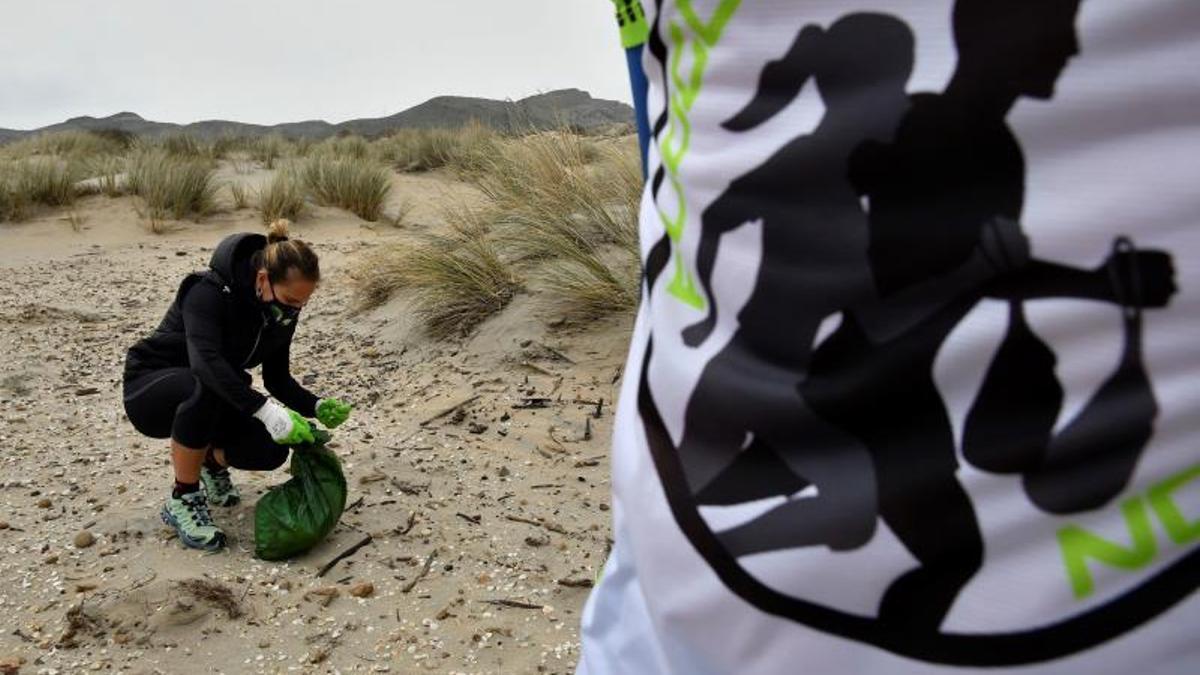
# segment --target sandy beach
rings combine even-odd
[[[329,540],[295,561],[268,564],[253,557],[253,511],[256,498],[288,475],[234,472],[245,496],[242,505],[214,511],[231,542],[226,551],[210,555],[183,548],[157,515],[171,480],[167,442],[140,437],[123,416],[120,375],[126,348],[158,323],[185,273],[205,268],[213,247],[227,233],[262,229],[257,211],[231,207],[197,222],[172,223],[165,235],[149,232],[131,197],[86,196],[75,205],[73,225],[61,210],[46,210],[21,223],[0,223],[0,577],[0,669],[19,666],[20,672],[241,673],[331,672],[571,673],[578,655],[580,611],[610,545],[608,439],[631,319],[619,314],[578,329],[559,328],[523,294],[465,339],[433,342],[416,327],[404,298],[355,315],[352,279],[367,253],[421,231],[437,231],[439,201],[474,199],[474,187],[437,173],[395,176],[390,201],[412,203],[405,227],[367,223],[341,210],[316,206],[293,230],[320,253],[325,280],[302,318],[292,354],[293,373],[315,392],[352,401],[356,412],[333,438],[350,484],[350,506]],[[225,162],[219,177],[255,187],[270,176],[264,169],[240,172]],[[369,537],[368,543],[318,577],[327,562]]]

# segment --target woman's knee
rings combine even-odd
[[[189,448],[206,448],[212,443],[214,430],[218,424],[219,399],[201,383],[198,377],[192,375],[193,384],[190,395],[176,408],[172,433],[172,439]]]
[[[269,444],[255,444],[255,447],[238,447],[239,444],[225,448],[224,457],[228,466],[241,470],[264,471],[274,470],[282,466],[288,459],[289,451],[287,447],[270,442]]]
[[[137,431],[152,438],[169,438],[172,434],[177,408],[194,394],[194,381],[190,372],[181,368],[167,368],[124,381],[123,402],[127,417]]]

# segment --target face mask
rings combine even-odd
[[[271,285],[272,295],[274,299],[264,302],[265,306],[264,314],[270,323],[285,327],[297,322],[301,309],[283,303],[278,300],[273,285]],[[261,300],[262,295],[260,291],[259,296]]]

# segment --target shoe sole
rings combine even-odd
[[[216,551],[221,549],[226,545],[226,541],[224,533],[220,533],[211,541],[207,542],[189,537],[181,528],[175,518],[164,508],[160,512],[160,516],[163,522],[168,526],[174,529],[179,539],[186,547],[199,550],[208,551]]]

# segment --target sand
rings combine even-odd
[[[608,447],[613,399],[630,329],[629,318],[610,318],[581,330],[551,330],[548,317],[525,295],[467,340],[434,343],[416,331],[403,298],[374,311],[352,316],[351,273],[367,251],[410,235],[408,230],[366,223],[337,209],[316,208],[295,230],[321,253],[325,280],[302,319],[293,350],[293,373],[319,394],[343,397],[357,405],[351,420],[335,432],[334,448],[343,460],[353,504],[329,539],[310,553],[283,564],[253,558],[253,508],[257,497],[288,474],[234,472],[246,498],[238,507],[213,509],[231,544],[218,555],[184,549],[157,515],[171,482],[167,443],[139,436],[123,416],[120,381],[125,350],[159,321],[184,274],[205,267],[213,246],[227,233],[260,229],[257,211],[231,209],[160,235],[149,233],[130,198],[89,197],[73,209],[83,220],[77,231],[61,211],[48,211],[23,224],[0,224],[0,597],[0,672],[266,673],[311,672],[570,673],[578,656],[580,611],[610,545]],[[473,189],[441,175],[397,176],[393,207],[411,200],[410,229],[437,228],[438,203],[446,198],[473,199]],[[226,165],[222,178],[256,185],[269,173]],[[369,534],[373,540],[318,579],[318,569]]]

